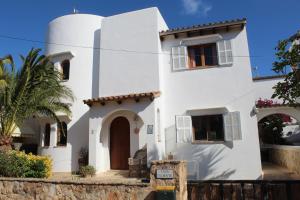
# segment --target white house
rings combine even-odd
[[[151,160],[163,159],[170,153],[177,159],[188,160],[189,179],[258,179],[261,175],[261,166],[257,122],[257,117],[253,111],[257,97],[256,90],[252,79],[245,19],[241,19],[200,25],[184,28],[169,29],[157,8],[149,8],[107,17],[84,14],[72,14],[57,18],[49,23],[46,50],[46,54],[51,55],[54,63],[64,74],[64,83],[72,89],[76,97],[72,107],[72,118],[60,115],[63,125],[58,128],[56,123],[48,119],[36,119],[35,129],[38,140],[39,154],[53,156],[54,172],[68,172],[78,170],[78,153],[83,146],[89,149],[89,164],[95,167],[98,173],[114,169],[128,169],[128,158],[133,156],[137,150],[146,147],[148,165]],[[67,131],[67,136],[59,134],[62,127]]]

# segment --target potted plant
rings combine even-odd
[[[79,172],[82,177],[89,178],[95,175],[96,170],[95,169],[93,166],[87,165],[88,166],[84,166],[80,167],[80,171]]]

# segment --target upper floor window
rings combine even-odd
[[[51,127],[49,123],[48,122],[45,126],[44,141],[44,146],[46,147],[50,145],[50,139]]]
[[[67,124],[64,122],[60,122],[59,124],[58,122],[57,129],[57,146],[66,146],[67,142]]]
[[[188,67],[190,68],[201,67],[216,66],[217,64],[217,55],[216,44],[214,43],[210,44],[200,45],[195,46],[191,46],[187,47],[188,49]]]
[[[228,65],[233,63],[232,45],[230,40],[220,40],[215,43],[203,44],[199,45],[187,46],[182,46],[172,47],[171,51],[172,55],[172,62],[173,70],[180,70],[199,67],[208,67],[222,65]]]
[[[70,62],[69,60],[65,60],[61,62],[62,78],[64,80],[69,80],[70,66]]]

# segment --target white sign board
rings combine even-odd
[[[173,170],[167,169],[157,169],[156,174],[156,178],[159,179],[172,179],[174,177],[173,174]]]

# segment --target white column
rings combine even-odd
[[[101,170],[100,169],[100,163],[99,159],[98,159],[100,155],[99,154],[100,147],[99,146],[100,135],[100,131],[96,130],[95,127],[90,127],[89,130],[89,165],[93,166],[96,170],[97,171]]]
[[[48,146],[52,147],[56,146],[57,140],[57,123],[52,123],[54,124],[51,124],[50,140],[50,145]]]

